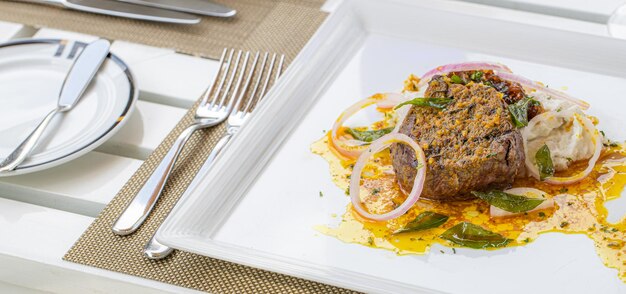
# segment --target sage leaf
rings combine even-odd
[[[517,128],[521,128],[528,125],[528,110],[530,106],[537,105],[541,105],[538,101],[533,99],[530,97],[526,97],[518,101],[513,104],[508,105],[507,108],[511,116],[512,121]]]
[[[445,108],[448,104],[452,102],[454,100],[451,98],[414,98],[416,99],[409,100],[401,103],[397,105],[394,109],[397,109],[403,106],[408,105],[413,105],[423,107],[431,107],[439,109],[441,109]]]
[[[366,142],[371,142],[389,133],[395,128],[391,127],[388,127],[390,128],[386,128],[375,130],[366,130],[362,131],[350,128],[346,128],[346,132],[351,135],[354,139]]]
[[[513,240],[503,237],[505,236],[492,232],[481,227],[468,222],[463,222],[454,226],[443,233],[440,238],[450,241],[458,245],[471,248],[477,249],[496,248],[505,246]]]
[[[464,82],[462,78],[455,74],[453,74],[450,78],[453,83],[458,84],[464,84]]]
[[[483,76],[484,73],[481,71],[475,71],[470,75],[470,79],[474,81],[475,82],[479,82]]]
[[[509,212],[516,213],[524,212],[529,211],[535,208],[545,201],[545,199],[537,198],[532,198],[524,196],[507,193],[500,191],[493,190],[488,192],[482,192],[472,191],[471,193],[475,196],[483,200],[496,207]]]
[[[545,144],[540,148],[539,148],[535,155],[535,161],[539,171],[540,176],[540,180],[544,180],[545,178],[553,176],[555,171],[551,157],[550,151],[547,145]]]
[[[413,232],[425,230],[438,227],[445,223],[449,217],[441,214],[429,211],[427,211],[419,214],[415,219],[408,223],[402,228],[394,232],[393,234],[398,234],[408,232]]]

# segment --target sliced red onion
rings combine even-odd
[[[510,81],[516,82],[522,85],[523,87],[548,94],[556,98],[568,101],[575,104],[579,106],[583,109],[588,109],[590,105],[586,102],[580,99],[571,96],[563,92],[548,88],[536,82],[532,81],[520,76],[513,74],[509,72],[503,72],[499,71],[495,73],[501,78]]]
[[[389,109],[406,100],[405,95],[394,93],[388,93],[384,94],[378,94],[357,102],[349,107],[344,111],[341,114],[334,123],[331,133],[331,143],[337,151],[341,153],[341,154],[350,158],[357,158],[370,143],[368,142],[357,140],[348,140],[337,136],[338,131],[349,118],[361,110],[373,104],[377,104],[377,107],[384,109]]]
[[[421,77],[421,79],[418,85],[418,88],[423,88],[430,80],[434,75],[443,75],[452,72],[468,71],[477,70],[497,70],[505,72],[512,72],[509,68],[504,65],[497,63],[483,62],[477,61],[479,62],[465,62],[461,63],[449,64],[437,67],[429,71]]]
[[[415,141],[406,135],[398,133],[390,133],[372,142],[365,152],[362,153],[356,162],[351,177],[349,190],[352,204],[355,210],[363,217],[371,220],[380,221],[384,221],[397,218],[405,213],[418,201],[423,189],[426,173],[426,164],[424,152]],[[416,154],[418,165],[415,180],[412,189],[408,195],[407,199],[399,206],[392,211],[382,214],[373,214],[367,211],[362,205],[360,197],[360,190],[361,174],[369,158],[378,152],[387,148],[394,143],[402,143],[406,144],[412,148]]]
[[[540,179],[540,174],[538,169],[533,162],[534,155],[529,154],[527,141],[529,136],[528,131],[537,124],[553,117],[564,117],[566,118],[573,117],[581,122],[586,130],[591,134],[595,145],[594,153],[589,160],[587,168],[581,172],[575,175],[567,177],[556,177],[554,176],[543,179],[547,183],[558,185],[569,185],[581,181],[589,175],[593,169],[600,156],[602,148],[602,136],[590,119],[585,116],[578,113],[574,107],[560,112],[551,111],[543,113],[533,118],[529,123],[522,131],[522,135],[525,155],[526,155],[525,164],[530,174],[536,179]]]
[[[523,187],[519,187],[506,190],[504,192],[509,194],[520,195],[532,198],[541,198],[539,196],[548,194],[541,190],[533,188]],[[492,205],[490,207],[490,217],[506,217],[522,214],[525,212],[515,213],[509,212],[499,208]],[[533,209],[526,212],[531,212],[545,209],[554,207],[554,200],[551,198],[547,198],[542,203]]]

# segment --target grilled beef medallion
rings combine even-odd
[[[421,197],[443,201],[460,200],[472,198],[471,191],[478,191],[493,188],[502,189],[510,186],[518,174],[523,171],[525,158],[521,134],[511,120],[507,106],[525,97],[523,90],[519,84],[501,80],[490,71],[482,71],[477,74],[473,72],[458,72],[432,78],[425,93],[425,97],[440,98],[453,98],[452,102],[443,109],[428,107],[412,106],[401,125],[399,132],[408,135],[422,147],[426,156],[427,168],[425,184]],[[395,144],[391,146],[392,163],[400,186],[407,192],[411,190],[415,178],[417,164],[413,149],[402,144]],[[528,112],[529,119],[542,110],[536,107],[531,107]]]

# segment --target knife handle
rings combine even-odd
[[[63,0],[20,0],[17,2],[26,2],[31,3],[42,4],[58,6],[63,7]]]

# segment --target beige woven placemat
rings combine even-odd
[[[296,55],[304,41],[306,42],[317,28],[326,15],[318,9],[324,1],[316,0],[213,0],[227,5],[237,10],[237,15],[232,18],[203,17],[201,23],[194,25],[180,25],[164,24],[81,12],[19,1],[0,0],[0,20],[15,22],[37,27],[48,27],[94,35],[113,40],[122,40],[160,47],[176,49],[178,52],[217,59],[225,47],[248,49],[267,50],[271,52],[280,52],[292,57]]]
[[[130,201],[165,154],[181,131],[192,122],[197,102],[125,185],[65,256],[65,260],[213,293],[343,293],[348,291],[339,288],[180,251],[176,251],[165,260],[155,261],[144,259],[142,249],[186,189],[208,156],[213,147],[225,129],[224,125],[195,133],[187,144],[172,174],[154,211],[139,230],[130,236],[121,237],[113,234],[111,228],[114,221]],[[276,1],[238,0],[234,1],[219,1],[238,9],[238,16],[234,19],[204,18],[201,24],[192,26],[166,25],[77,12],[23,3],[0,1],[0,19],[41,27],[50,27],[96,35],[115,40],[124,40],[162,47],[174,48],[180,52],[215,58],[226,47],[230,47],[284,53],[288,62],[292,60],[320,25],[326,15],[319,10],[322,0],[303,1],[293,0]]]

